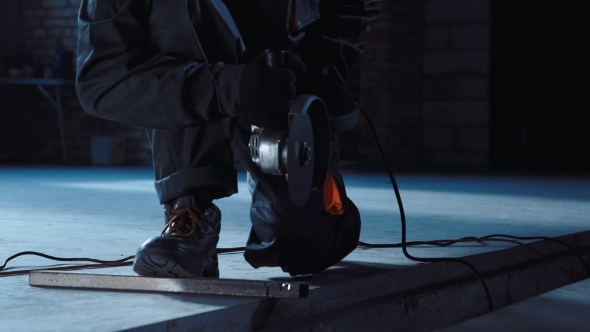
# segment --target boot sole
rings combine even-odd
[[[143,276],[164,277],[177,277],[192,278],[196,276],[181,265],[182,257],[172,252],[166,252],[146,250],[137,253],[134,261],[133,270],[138,274]]]
[[[163,237],[157,237],[148,240],[137,251],[134,261],[133,270],[138,274],[143,276],[160,277],[173,277],[190,278],[208,276],[215,277],[217,269],[213,258],[203,253],[197,253],[191,252],[184,241],[175,238]]]

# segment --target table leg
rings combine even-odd
[[[61,145],[62,159],[64,163],[68,163],[68,159],[66,146],[64,125],[63,118],[63,113],[62,104],[61,93],[59,85],[55,87],[56,98],[54,99],[47,91],[43,86],[39,85],[37,86],[40,91],[50,102],[56,109],[58,113],[58,121],[60,133]]]

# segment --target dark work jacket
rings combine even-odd
[[[180,128],[219,120],[225,117],[240,115],[239,86],[243,65],[254,56],[244,56],[253,49],[269,46],[264,43],[254,43],[255,33],[248,29],[248,12],[242,13],[236,4],[245,4],[247,0],[193,0],[190,14],[186,0],[82,0],[79,16],[79,34],[76,87],[82,106],[86,112],[102,118],[148,128]],[[369,21],[378,15],[378,0],[321,0],[321,18],[304,28],[306,35],[293,49],[300,54],[312,70],[327,69],[329,75],[345,84],[352,68],[363,52]],[[246,39],[254,46],[248,49],[237,23],[250,32]],[[261,16],[254,19],[259,23]]]

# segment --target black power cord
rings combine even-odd
[[[125,262],[134,258],[134,256],[129,256],[122,259],[116,260],[101,260],[89,258],[65,258],[57,257],[33,251],[24,251],[26,252],[21,252],[11,256],[7,258],[2,266],[0,266],[0,271],[4,270],[7,264],[12,260],[18,257],[28,255],[32,255],[41,257],[57,261],[70,262],[76,261],[77,262],[90,262],[103,264],[116,263],[120,263]]]
[[[555,238],[539,236],[531,237],[525,237],[517,236],[502,234],[494,234],[482,237],[483,238],[501,237],[513,239],[524,240],[545,240],[555,242],[564,246],[574,253],[581,262],[587,273],[590,277],[590,266],[574,248],[565,242],[561,240]]]
[[[24,251],[26,252],[21,252],[8,257],[0,267],[0,271],[5,270],[8,263],[12,260],[22,256],[28,255],[37,256],[45,258],[52,260],[66,262],[91,262],[93,263],[104,264],[123,263],[134,259],[136,256],[130,256],[117,260],[101,260],[89,258],[65,258],[53,256],[38,252],[34,251]],[[236,247],[234,248],[217,248],[217,253],[220,254],[234,253],[244,251],[246,247]]]
[[[479,272],[472,264],[465,260],[457,258],[424,258],[412,256],[407,250],[407,246],[417,246],[424,245],[445,247],[456,243],[462,240],[482,240],[501,237],[513,239],[528,240],[549,240],[560,244],[566,247],[577,256],[584,266],[590,276],[590,266],[585,262],[580,254],[572,247],[566,243],[558,239],[547,237],[523,237],[501,234],[496,234],[485,236],[480,238],[470,237],[466,237],[456,240],[452,240],[447,242],[435,241],[407,241],[406,217],[400,192],[396,181],[390,166],[389,165],[373,124],[367,112],[364,108],[360,108],[369,126],[376,145],[389,176],[394,190],[400,213],[402,234],[402,242],[397,244],[371,244],[363,242],[359,242],[359,247],[372,248],[401,248],[406,258],[419,262],[454,262],[463,264],[473,271],[475,275],[480,282],[484,290],[490,311],[494,310],[492,299],[487,285]],[[134,259],[135,256],[130,256],[117,260],[101,260],[89,258],[61,258],[33,251],[26,251],[18,253],[7,258],[2,266],[0,266],[0,271],[4,270],[9,262],[18,257],[26,255],[33,255],[57,261],[83,261],[101,264],[112,264],[121,263],[130,264],[130,260]],[[239,252],[245,250],[244,246],[234,248],[217,248],[218,254],[225,254]]]
[[[375,142],[381,156],[382,160],[390,178],[393,187],[400,212],[401,222],[402,244],[401,246],[403,254],[410,260],[420,262],[453,262],[460,263],[471,269],[481,284],[484,290],[488,304],[489,312],[494,311],[494,308],[490,292],[486,283],[477,269],[472,264],[465,260],[457,258],[422,258],[413,256],[408,252],[406,235],[407,231],[406,226],[406,217],[400,192],[391,168],[388,163],[384,152],[371,119],[366,110],[361,106],[361,110],[369,126]]]
[[[471,240],[474,242],[484,242],[488,239],[493,239],[504,238],[522,240],[545,240],[554,242],[563,245],[570,251],[577,256],[589,276],[590,276],[590,265],[586,262],[578,251],[562,240],[554,238],[541,236],[532,236],[526,237],[502,234],[493,234],[480,237],[465,237],[454,240],[450,240],[442,241],[438,240],[434,241],[412,241],[406,242],[406,246],[425,246],[423,245],[431,246],[446,247],[460,242],[464,242],[464,240]],[[369,249],[374,248],[401,248],[403,243],[389,244],[372,244],[359,241],[359,248]]]
[[[482,237],[465,237],[458,239],[454,239],[423,241],[412,241],[406,242],[406,246],[430,246],[445,247],[459,243],[476,242],[482,244],[489,241],[514,243],[524,247],[536,253],[551,263],[564,272],[574,281],[578,281],[578,278],[571,274],[555,261],[542,253],[526,244],[512,239],[537,240],[539,239],[552,241],[563,245],[576,255],[590,276],[590,269],[579,253],[572,247],[566,243],[558,239],[546,237],[523,237],[500,234],[495,234]],[[89,258],[62,258],[32,251],[28,251],[19,253],[8,258],[0,268],[0,277],[22,275],[27,274],[34,270],[20,270],[8,272],[1,272],[6,266],[8,262],[20,256],[29,255],[33,255],[55,260],[60,261],[87,261],[94,262],[97,264],[47,267],[42,270],[55,270],[60,271],[102,268],[127,266],[132,265],[131,259],[135,256],[129,256],[119,260],[101,260]],[[401,248],[403,243],[389,244],[372,244],[359,241],[356,248],[363,249],[390,248]],[[217,248],[217,253],[221,255],[228,254],[236,254],[244,251],[246,247],[235,247],[231,248]]]

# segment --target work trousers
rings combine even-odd
[[[344,209],[343,214],[331,214],[326,212],[322,188],[315,189],[304,207],[296,207],[291,202],[285,177],[265,174],[252,162],[248,148],[249,132],[237,126],[229,119],[181,129],[148,129],[148,135],[151,143],[156,181],[155,185],[161,204],[181,195],[191,194],[202,200],[211,200],[227,197],[237,192],[237,180],[232,150],[249,173],[248,178],[251,189],[252,199],[250,214],[252,225],[244,255],[247,262],[256,268],[280,266],[284,271],[294,275],[317,273],[337,263],[355,249],[360,235],[361,223],[359,211],[352,201],[347,197],[342,178],[338,169],[338,160],[333,151],[330,159],[329,170],[335,181]]]

